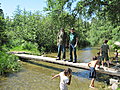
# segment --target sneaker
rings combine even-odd
[[[66,61],[66,59],[61,59],[64,61]]]
[[[58,60],[60,60],[60,58],[55,59]]]
[[[72,62],[72,60],[67,61],[70,62]]]
[[[73,63],[78,63],[75,61],[73,61]]]

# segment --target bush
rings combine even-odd
[[[108,43],[109,46],[110,44],[113,50],[117,49],[118,51],[120,48],[120,46],[114,44],[115,41],[113,40],[109,40]]]
[[[21,66],[17,61],[19,59],[17,57],[13,55],[9,55],[4,52],[0,52],[0,75],[2,75],[9,72],[15,72],[19,70],[20,70]]]
[[[38,45],[36,44],[34,44],[30,42],[26,42],[22,44],[22,49],[25,50],[35,50],[36,49],[37,51]]]

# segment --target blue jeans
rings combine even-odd
[[[76,50],[76,46],[75,48],[73,44],[70,44],[70,50],[69,48],[70,52],[70,61],[73,61],[73,59],[72,50],[74,52],[74,62],[76,62],[77,58]]]
[[[65,59],[66,57],[66,52],[65,45],[58,45],[58,55],[57,56],[60,60],[61,56],[61,50],[63,54],[62,59]]]

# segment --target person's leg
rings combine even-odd
[[[55,60],[60,60],[61,54],[61,45],[58,45],[58,52],[57,59]]]
[[[108,53],[105,54],[105,58],[107,65],[108,68],[109,66],[109,58]]]
[[[76,47],[73,48],[74,54],[74,63],[78,62],[77,61],[77,56],[76,51]]]
[[[116,63],[118,63],[118,57],[114,58],[116,59]]]
[[[102,60],[102,67],[104,67],[104,60]]]
[[[94,88],[94,80],[96,79],[92,78],[91,82],[89,87],[92,88]]]
[[[102,52],[102,67],[104,67],[104,52]]]
[[[109,66],[109,61],[106,61],[108,68]]]
[[[73,60],[72,52],[73,48],[71,44],[69,48],[70,52],[70,60],[68,61],[72,62]]]
[[[62,49],[63,55],[62,59],[65,60],[66,58],[66,50],[65,45],[62,45]]]

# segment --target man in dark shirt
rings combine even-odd
[[[74,64],[75,62],[76,64],[77,60],[76,47],[78,42],[78,38],[76,32],[75,34],[75,29],[73,28],[71,29],[70,30],[70,36],[69,34],[70,41],[69,39],[70,47],[69,45],[70,51],[70,58],[69,62],[72,62],[72,60]],[[72,50],[74,53],[74,62],[73,59]]]

